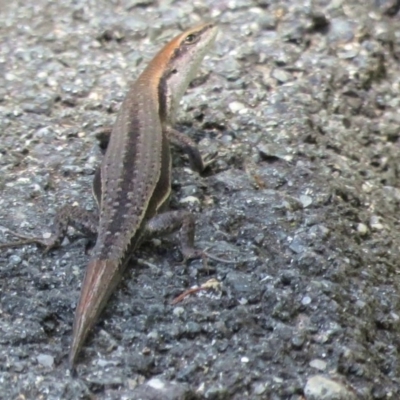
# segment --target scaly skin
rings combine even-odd
[[[204,24],[183,32],[166,45],[154,58],[132,86],[122,104],[110,137],[105,156],[100,169],[94,178],[94,194],[99,204],[100,214],[97,240],[87,267],[75,315],[72,342],[69,357],[69,365],[73,369],[80,350],[87,336],[120,280],[132,253],[139,244],[146,232],[147,223],[152,228],[163,223],[169,225],[161,228],[168,230],[182,226],[177,213],[153,223],[152,220],[167,201],[170,193],[170,176],[171,168],[168,132],[172,132],[170,126],[174,121],[176,107],[205,54],[215,39],[217,30],[214,24]],[[191,150],[196,169],[202,169],[204,165],[197,149],[190,148],[191,141],[182,144]],[[186,247],[186,256],[190,255],[188,249],[193,241],[193,233]],[[192,227],[191,219],[185,226]]]

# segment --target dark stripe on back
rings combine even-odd
[[[100,258],[116,257],[121,251],[125,251],[133,233],[140,229],[142,224],[141,217],[157,183],[161,159],[161,128],[159,120],[154,121],[154,113],[158,117],[154,103],[148,95],[137,95],[133,89],[127,97],[123,104],[114,129],[112,135],[119,135],[111,138],[110,145],[108,146],[104,168],[108,171],[107,178],[113,181],[106,184],[107,193],[103,196],[102,212],[103,218],[100,223],[102,238],[96,247]],[[104,235],[108,230],[110,235]]]
[[[168,72],[167,74],[163,74],[163,75],[160,80],[158,87],[159,109],[159,116],[161,121],[166,121],[167,115],[167,79],[169,75]]]

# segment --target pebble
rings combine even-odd
[[[360,222],[357,226],[357,231],[361,236],[365,236],[368,232],[369,231],[367,226],[365,224],[361,223]]]
[[[173,311],[173,313],[174,315],[179,317],[180,316],[185,313],[183,312],[185,311],[183,307],[175,307]]]
[[[260,383],[256,385],[254,389],[254,394],[259,395],[263,394],[266,390],[267,388],[267,384],[262,384]]]
[[[236,101],[229,103],[228,107],[232,113],[237,113],[245,109],[246,109],[246,107],[243,103]]]
[[[299,254],[305,251],[306,248],[305,247],[303,242],[300,238],[296,237],[294,237],[292,241],[289,246],[289,247],[294,253]]]
[[[37,357],[37,362],[43,366],[51,368],[54,364],[54,357],[50,355],[46,354],[39,354]]]
[[[305,341],[304,335],[298,334],[294,336],[293,336],[291,340],[292,346],[297,349],[301,349]]]
[[[312,204],[313,200],[311,196],[305,195],[300,195],[299,199],[304,208],[306,208]]]
[[[384,225],[380,222],[381,220],[380,216],[372,215],[370,219],[369,226],[370,224],[371,229],[378,231],[382,230],[384,227]]]
[[[284,83],[292,79],[291,75],[284,70],[280,69],[274,69],[272,73],[272,77],[281,83]]]
[[[306,400],[356,400],[355,396],[344,386],[340,383],[332,380],[321,375],[316,375],[309,378],[304,389],[304,393]]]
[[[147,338],[155,340],[158,340],[159,339],[159,335],[157,331],[153,330],[154,331],[149,332],[147,336]]]
[[[19,265],[22,261],[21,257],[20,257],[16,255],[12,255],[9,257],[9,261],[10,265],[14,266]]]
[[[97,361],[97,365],[102,368],[108,367],[109,366],[115,364],[115,362],[104,359],[100,359]]]
[[[185,203],[192,203],[192,204],[196,203],[200,204],[200,200],[196,197],[192,196],[188,196],[180,200],[180,203],[184,204]]]
[[[324,360],[318,359],[313,359],[309,364],[312,368],[319,369],[317,370],[324,371],[326,368],[327,364]]]

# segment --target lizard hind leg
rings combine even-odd
[[[170,211],[159,214],[154,217],[147,222],[145,230],[145,237],[150,238],[156,235],[164,235],[172,233],[180,229],[181,243],[181,251],[184,258],[186,260],[197,258],[203,258],[203,252],[200,250],[194,247],[195,224],[193,215],[189,212],[181,210],[179,211]]]
[[[20,246],[28,244],[36,244],[45,247],[44,253],[48,252],[54,248],[58,247],[63,239],[66,235],[69,226],[73,227],[89,237],[95,236],[97,232],[98,218],[97,213],[90,212],[82,208],[69,205],[63,205],[57,212],[51,227],[51,234],[49,238],[32,237],[9,230],[12,235],[22,239],[21,241],[0,244],[0,248],[7,248]]]
[[[207,268],[207,260],[208,258],[215,261],[229,264],[236,263],[236,261],[222,258],[212,255],[205,251],[195,248],[194,244],[195,228],[195,220],[193,215],[187,211],[182,210],[178,211],[170,211],[159,214],[154,217],[147,222],[145,230],[145,237],[150,238],[156,235],[164,235],[172,233],[175,231],[180,230],[181,245],[181,251],[185,261],[192,259],[201,258],[203,262],[203,266]]]

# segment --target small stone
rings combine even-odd
[[[155,389],[159,390],[163,390],[165,387],[165,382],[157,378],[152,378],[154,379],[150,379],[147,383],[147,385]]]
[[[43,366],[51,368],[54,364],[54,357],[50,355],[46,354],[39,354],[37,357],[37,362]]]
[[[357,231],[361,236],[365,236],[368,232],[369,231],[367,226],[365,224],[361,223],[360,222],[357,226]]]
[[[299,198],[299,199],[303,206],[303,208],[306,208],[312,204],[313,200],[311,196],[305,195],[301,195]]]
[[[267,388],[267,384],[264,384],[260,383],[256,385],[254,389],[254,394],[259,395],[263,394],[266,390]]]
[[[391,316],[393,320],[397,322],[400,318],[399,315],[393,312],[391,312],[390,315]]]
[[[98,360],[97,361],[97,365],[103,368],[107,367],[111,365],[113,365],[116,363],[105,359],[100,359]]]
[[[148,347],[144,347],[142,350],[142,354],[144,355],[148,355],[151,354],[151,349]]]
[[[297,349],[299,349],[303,346],[305,341],[305,337],[302,335],[296,335],[291,338],[291,340],[292,346]]]
[[[272,73],[272,77],[281,83],[284,83],[292,79],[292,77],[289,73],[284,70],[280,69],[274,69]]]
[[[356,306],[361,309],[364,309],[366,305],[366,302],[359,300],[358,299],[355,303]]]
[[[337,55],[339,58],[344,59],[351,59],[357,56],[359,52],[359,49],[355,47],[346,47],[345,45],[345,47],[339,50],[338,49]]]
[[[174,315],[179,317],[180,316],[185,313],[183,312],[185,311],[183,307],[175,307],[173,311],[173,313]]]
[[[303,242],[300,238],[296,237],[294,237],[289,246],[289,247],[294,253],[299,254],[305,251],[305,247]]]
[[[262,243],[265,238],[265,235],[263,233],[259,233],[254,239],[255,243],[260,244]]]
[[[262,159],[267,161],[275,159],[279,159],[284,160],[289,162],[293,159],[293,155],[289,154],[288,153],[287,149],[281,147],[275,144],[270,143],[268,144],[262,143],[257,146],[257,149],[259,153],[259,154]]]
[[[371,229],[379,231],[383,229],[384,229],[384,225],[380,222],[381,220],[382,219],[378,216],[374,215],[372,216],[371,216],[369,224],[371,228]]]
[[[15,362],[17,363],[14,363],[13,369],[14,371],[19,373],[23,371],[24,369],[24,364],[20,362]]]
[[[323,360],[319,359],[315,359],[311,361],[310,361],[309,365],[313,368],[317,369],[321,371],[324,371],[326,369],[327,363]]]
[[[180,203],[192,203],[192,204],[196,203],[200,204],[200,200],[196,197],[192,196],[188,196],[180,200]]]
[[[304,394],[307,400],[355,400],[355,396],[344,386],[340,383],[327,378],[321,375],[316,375],[309,378],[304,389]]]
[[[362,190],[366,193],[371,193],[373,189],[373,185],[371,183],[367,182],[366,182],[362,184]]]
[[[148,333],[147,338],[155,340],[158,340],[159,339],[159,335],[157,331],[152,331]]]
[[[22,260],[19,256],[15,255],[11,255],[13,256],[10,256],[9,261],[10,265],[14,266],[19,265],[22,261]]]
[[[304,296],[301,301],[302,305],[309,305],[311,303],[312,299],[308,296]]]
[[[275,28],[276,24],[275,18],[271,15],[269,15],[266,13],[260,17],[258,21],[261,29],[268,30],[272,30]]]
[[[191,321],[190,321],[186,324],[185,329],[186,327],[186,332],[192,336],[193,337],[197,335],[201,332],[201,325],[195,322]]]
[[[232,143],[233,139],[234,138],[230,135],[223,135],[221,138],[221,142],[227,145]]]
[[[229,106],[230,111],[234,113],[237,113],[245,109],[246,109],[246,107],[243,103],[236,101],[229,103],[228,108]]]
[[[242,357],[241,360],[242,363],[248,363],[249,362],[249,358],[247,357]]]
[[[132,383],[135,385],[134,389],[130,392],[128,397],[134,399],[180,399],[187,398],[187,394],[189,390],[187,384],[180,382],[171,381],[167,381],[157,377],[155,377],[142,384],[137,385],[136,383]]]

